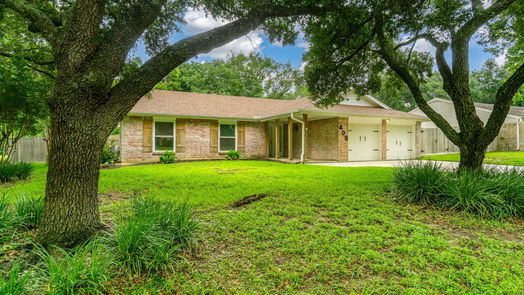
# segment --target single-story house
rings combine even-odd
[[[523,123],[524,115],[524,107],[512,106],[497,137],[488,148],[488,151],[511,151],[524,150],[524,127]],[[447,139],[434,123],[430,121],[422,122],[422,153],[430,154],[431,153],[449,153],[458,152],[458,148]],[[453,104],[451,100],[438,98],[435,98],[427,102],[434,110],[442,115],[455,129],[459,129],[457,120]],[[476,111],[481,120],[486,123],[493,109],[493,104],[475,103]],[[415,108],[409,113],[420,115],[424,115],[420,108]]]
[[[428,119],[423,116],[394,110],[370,95],[360,97],[350,92],[342,103],[326,108],[318,108],[305,97],[294,100],[285,100],[154,90],[138,102],[121,123],[121,159],[125,162],[147,161],[156,160],[164,151],[173,151],[178,159],[223,159],[226,152],[236,150],[242,153],[242,158],[283,159],[290,161],[356,161],[410,159],[418,157],[420,149],[420,124]]]

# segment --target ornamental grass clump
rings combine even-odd
[[[524,173],[516,170],[491,170],[479,172],[465,170],[459,171],[445,171],[440,165],[429,162],[422,163],[407,163],[396,169],[393,176],[395,190],[399,199],[407,202],[434,206],[472,214],[484,218],[505,219],[519,216],[524,218]]]
[[[70,250],[66,250],[58,247],[52,248],[50,252],[42,248],[37,251],[42,261],[39,278],[42,282],[43,288],[47,290],[49,294],[106,294],[106,283],[110,280],[113,273],[114,260],[109,249],[101,238],[95,238],[87,243]]]
[[[172,268],[176,255],[185,247],[191,245],[194,240],[195,233],[199,226],[199,222],[195,219],[192,209],[185,203],[180,204],[170,201],[164,201],[143,197],[136,197],[131,199],[131,204],[129,212],[122,212],[118,214],[113,239],[115,251],[121,263],[132,273],[138,274],[164,270]]]
[[[442,168],[440,164],[429,162],[421,162],[419,163],[405,163],[399,168],[395,170],[393,176],[398,198],[403,201],[427,205],[433,204],[438,201],[441,196],[445,186],[447,177],[446,173]]]
[[[18,295],[22,295],[29,294],[30,290],[29,287],[31,279],[30,273],[26,272],[23,272],[21,262],[15,261],[9,269],[5,272],[0,274],[0,294]]]
[[[14,204],[14,210],[18,218],[20,225],[28,229],[34,228],[39,224],[44,203],[44,199],[41,197],[32,197],[24,194],[19,198],[18,198]]]

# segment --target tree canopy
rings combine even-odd
[[[309,22],[305,33],[312,45],[306,57],[305,77],[313,98],[320,104],[329,104],[342,100],[341,94],[352,88],[361,94],[376,91],[380,88],[383,75],[396,75],[409,89],[416,104],[443,132],[461,151],[461,168],[481,169],[486,148],[496,137],[508,113],[513,98],[524,82],[524,63],[520,49],[521,38],[515,34],[521,30],[523,14],[514,13],[522,8],[522,0],[498,0],[487,3],[479,0],[465,1],[461,0],[371,1],[350,1],[340,8]],[[500,84],[494,97],[495,107],[486,124],[476,115],[470,80],[469,49],[473,36],[483,35],[484,45],[512,52],[517,49],[517,63],[514,69]],[[435,62],[442,79],[442,89],[453,102],[459,125],[459,132],[428,104],[421,88],[432,72]],[[413,50],[418,40],[425,40],[435,47],[434,55]],[[508,27],[512,34],[507,37],[504,32]]]
[[[275,98],[280,99],[293,99],[304,95],[304,84],[302,72],[288,64],[279,63],[270,58],[262,57],[257,53],[252,53],[248,55],[234,54],[223,60],[218,59],[206,62],[191,62],[183,64],[174,70],[154,87],[157,89],[219,94],[226,95]]]

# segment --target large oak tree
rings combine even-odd
[[[417,105],[443,132],[451,141],[459,147],[461,156],[460,167],[477,170],[481,168],[487,146],[495,139],[507,115],[514,95],[524,82],[524,59],[522,51],[511,50],[517,42],[497,43],[520,58],[519,64],[497,90],[494,99],[495,103],[492,114],[486,124],[476,114],[470,87],[469,51],[472,40],[479,37],[487,47],[501,29],[493,28],[492,24],[499,23],[515,30],[524,16],[513,12],[522,6],[522,0],[471,1],[457,0],[377,1],[350,1],[343,9],[338,9],[308,25],[307,35],[312,45],[306,56],[306,79],[313,96],[321,103],[330,104],[340,99],[339,94],[351,88],[363,93],[373,91],[380,87],[381,75],[392,73],[407,85]],[[453,102],[459,125],[459,130],[455,130],[443,117],[428,105],[421,92],[421,84],[432,70],[434,59],[442,78],[442,88]],[[435,48],[434,57],[414,50],[415,42],[425,39]],[[504,34],[498,34],[499,39],[504,39]]]
[[[16,13],[26,20],[31,31],[40,35],[51,49],[56,71],[53,88],[47,100],[51,116],[50,149],[44,209],[37,235],[38,241],[45,245],[54,244],[65,246],[72,246],[90,237],[101,227],[99,215],[98,198],[99,167],[101,150],[110,133],[132,108],[135,103],[176,67],[199,54],[206,53],[256,29],[264,29],[272,40],[278,40],[288,43],[295,39],[294,24],[304,19],[303,15],[313,15],[321,13],[333,5],[316,6],[313,1],[269,0],[222,1],[134,0],[85,0],[49,1],[1,0],[0,6]],[[177,29],[184,12],[189,7],[204,9],[210,14],[227,19],[229,23],[169,45],[169,32]],[[128,71],[123,71],[129,53],[140,38],[146,43],[148,52],[154,56],[139,67]]]

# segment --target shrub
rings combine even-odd
[[[59,248],[53,248],[52,255],[44,249],[40,249],[37,253],[42,259],[43,263],[42,274],[42,279],[44,284],[51,294],[104,294],[105,288],[104,284],[110,279],[113,262],[110,252],[102,242],[101,239],[94,239],[88,243],[77,247],[69,251]]]
[[[15,213],[13,209],[10,205],[7,199],[7,195],[5,192],[0,198],[0,242],[5,241],[10,239],[9,234],[19,223],[18,217]]]
[[[459,174],[453,171],[445,171],[438,165],[429,163],[419,164],[406,164],[394,171],[394,185],[400,199],[410,202],[436,206],[462,212],[467,212],[479,216],[500,219],[517,216],[524,217],[524,173],[513,170],[500,171],[494,170],[479,172],[463,171]]]
[[[29,277],[28,273],[21,273],[21,267],[20,263],[16,262],[12,266],[8,272],[4,275],[0,275],[0,294],[19,295],[17,294],[23,295],[28,294],[30,290],[28,289],[29,281]]]
[[[444,192],[445,198],[441,199],[438,205],[454,210],[467,212],[482,217],[491,217],[500,219],[507,217],[515,216],[514,208],[509,204],[499,195],[497,191],[493,191],[491,187],[491,183],[484,178],[481,174],[467,171],[461,171],[460,175],[452,176],[448,177]]]
[[[101,156],[101,164],[113,164],[119,160],[119,153],[117,152],[113,152],[112,150],[112,146],[106,144],[103,148]]]
[[[492,170],[486,172],[485,179],[490,183],[489,187],[491,191],[498,194],[505,201],[513,207],[517,215],[524,218],[524,173],[517,170],[508,170],[502,171]]]
[[[185,204],[177,204],[173,202],[156,200],[142,197],[131,198],[131,211],[128,216],[118,214],[114,235],[114,241],[117,255],[123,264],[133,273],[139,273],[162,270],[170,267],[174,260],[175,256],[183,247],[188,245],[193,241],[195,232],[199,225],[195,219],[192,210]]]
[[[241,153],[237,151],[233,150],[226,152],[226,159],[229,160],[238,160],[240,157]]]
[[[160,157],[160,159],[161,163],[166,164],[170,164],[175,162],[176,160],[175,154],[172,152],[171,152],[167,151],[169,152],[164,152]]]
[[[13,180],[14,178],[23,179],[27,179],[31,174],[33,170],[33,166],[28,163],[3,163],[0,167],[0,182],[7,182]]]
[[[398,194],[399,199],[410,202],[425,204],[432,204],[440,198],[446,182],[446,174],[440,165],[429,162],[423,163],[405,163],[399,168],[395,170],[393,175],[395,187]]]
[[[17,174],[16,167],[15,165],[9,163],[5,163],[1,165],[0,166],[0,182],[6,182],[10,181],[15,178]]]
[[[22,226],[30,229],[35,227],[39,224],[41,213],[43,209],[44,199],[40,197],[30,197],[26,195],[22,195],[14,204],[15,211]]]
[[[19,162],[21,163],[19,163],[11,164],[15,166],[16,173],[16,177],[20,179],[27,179],[32,173],[34,169],[32,165],[28,163]]]

